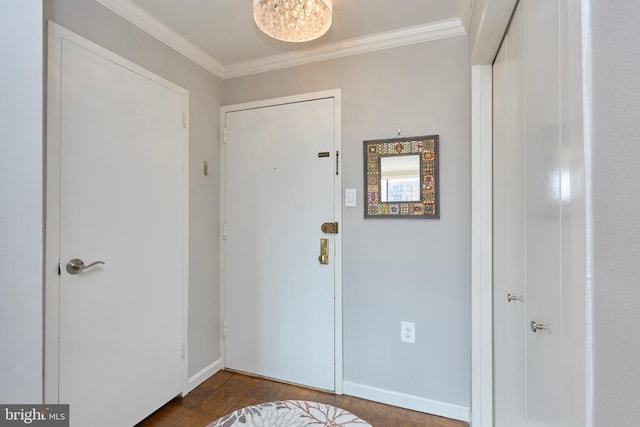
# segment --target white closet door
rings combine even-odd
[[[520,7],[516,13],[494,64],[494,124],[493,143],[494,157],[493,161],[494,235],[494,342],[495,412],[494,417],[496,426],[513,427],[526,426],[525,379],[526,364],[525,349],[525,298],[526,294],[525,267],[525,167],[524,126],[523,115],[524,97],[523,74],[523,54],[524,14]]]
[[[494,66],[494,345],[495,427],[534,426],[563,426],[563,359],[562,288],[563,272],[561,246],[561,175],[560,104],[561,100],[560,71],[559,5],[557,0],[526,0],[519,3]]]

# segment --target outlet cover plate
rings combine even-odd
[[[411,343],[415,343],[415,322],[401,321],[401,342]]]

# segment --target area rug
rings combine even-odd
[[[372,427],[370,424],[347,411],[333,406],[317,402],[286,400],[265,403],[243,408],[225,416],[212,423],[207,427],[293,427],[316,426],[345,427]]]

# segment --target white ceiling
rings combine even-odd
[[[223,78],[299,64],[303,55],[313,61],[313,52],[322,52],[324,59],[333,52],[340,51],[336,56],[449,36],[465,34],[474,0],[333,0],[333,24],[328,33],[315,41],[300,44],[276,41],[261,33],[253,21],[252,0],[97,0],[167,43],[180,50],[192,59],[194,55],[200,58],[201,65]],[[394,45],[387,45],[382,41],[396,38]],[[353,44],[360,47],[352,52],[348,50]],[[295,64],[289,62],[297,57]],[[264,63],[272,64],[265,68]]]

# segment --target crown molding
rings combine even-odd
[[[94,0],[149,34],[160,41],[186,57],[214,75],[220,78],[224,78],[224,67],[220,62],[192,44],[188,40],[181,36],[164,24],[128,0]]]
[[[473,4],[473,0],[465,0],[461,8],[461,19],[456,18],[394,31],[391,31],[329,44],[302,51],[279,54],[258,59],[230,64],[225,67],[217,60],[200,49],[136,5],[129,0],[94,0],[194,62],[221,79],[227,79],[333,59],[364,53],[457,36],[466,35]]]
[[[429,24],[411,27],[399,30],[387,32],[325,45],[302,51],[275,55],[255,60],[231,64],[225,68],[224,78],[227,79],[296,66],[337,58],[419,43],[467,34],[460,20],[456,18]]]

